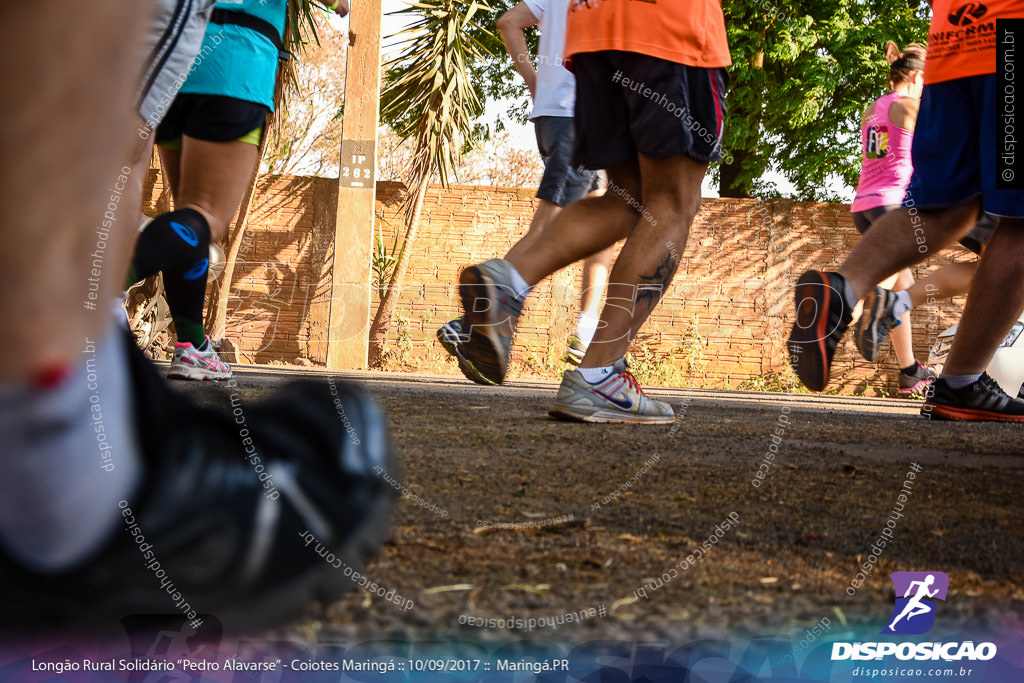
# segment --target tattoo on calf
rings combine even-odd
[[[640,275],[640,283],[637,288],[635,303],[639,304],[648,302],[651,309],[659,302],[668,285],[671,281],[679,265],[679,261],[670,252],[651,275]]]

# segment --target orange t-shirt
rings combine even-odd
[[[986,0],[982,2],[965,2],[961,0],[933,0],[932,6],[933,14],[929,31],[924,79],[926,85],[966,77],[996,73],[996,18],[1024,17],[1024,3],[1020,0]]]
[[[731,61],[720,0],[570,0],[565,51],[566,57],[581,53],[614,50],[635,52],[687,65],[708,68],[729,66]]]

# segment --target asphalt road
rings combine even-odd
[[[1011,425],[930,422],[918,416],[918,401],[659,388],[649,393],[676,406],[677,423],[663,426],[588,425],[551,420],[546,414],[557,387],[552,382],[514,381],[503,387],[478,387],[459,378],[375,373],[337,373],[362,383],[389,413],[394,440],[404,461],[403,492],[392,539],[365,571],[375,581],[416,603],[406,610],[361,590],[313,615],[293,637],[356,639],[387,637],[467,639],[695,638],[711,634],[771,634],[790,639],[826,618],[833,630],[880,629],[892,609],[893,591],[888,572],[938,570],[950,575],[950,592],[942,611],[943,629],[996,629],[1024,615],[1024,527],[1019,510],[1024,494],[1024,428]],[[293,376],[332,376],[326,371],[237,367],[235,376],[245,400],[256,400]],[[211,404],[227,404],[225,387],[178,383],[187,393]],[[571,613],[574,621],[546,628],[525,626]]]

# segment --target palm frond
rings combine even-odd
[[[460,153],[473,145],[478,131],[473,124],[483,112],[483,106],[473,85],[476,71],[495,54],[472,33],[489,34],[474,18],[482,12],[492,12],[486,0],[411,0],[403,9],[390,14],[410,17],[411,21],[395,35],[400,53],[386,64],[388,75],[381,99],[382,117],[392,122],[396,133],[403,139],[411,138],[416,142],[409,180],[410,188],[418,188],[436,173],[442,184],[447,184],[456,167]]]

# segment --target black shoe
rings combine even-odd
[[[795,288],[796,318],[788,342],[790,361],[803,384],[812,391],[823,391],[828,384],[831,364],[836,348],[851,321],[852,314],[844,300],[844,289],[845,281],[839,274],[812,270],[804,273],[799,279]]]
[[[860,353],[866,360],[874,362],[879,356],[882,345],[887,338],[892,328],[899,325],[900,321],[893,316],[893,311],[896,300],[896,295],[893,291],[876,286],[864,299],[861,316],[854,326],[854,341]]]
[[[50,575],[30,570],[0,552],[0,593],[4,606],[0,628],[22,628],[26,623],[71,630],[115,623],[132,614],[214,615],[228,630],[261,629],[300,614],[311,601],[335,599],[355,584],[340,562],[358,571],[362,560],[387,537],[395,492],[379,475],[400,476],[382,413],[364,392],[349,382],[297,383],[285,387],[261,404],[240,405],[233,399],[231,412],[196,407],[185,396],[174,394],[128,336],[135,414],[144,477],[137,492],[121,503],[124,526],[113,529],[107,542],[90,558],[68,571]]]
[[[926,400],[921,409],[922,416],[930,419],[943,420],[1024,422],[1024,403],[1007,395],[987,373],[983,373],[977,381],[961,389],[952,389],[941,376],[928,388]]]

